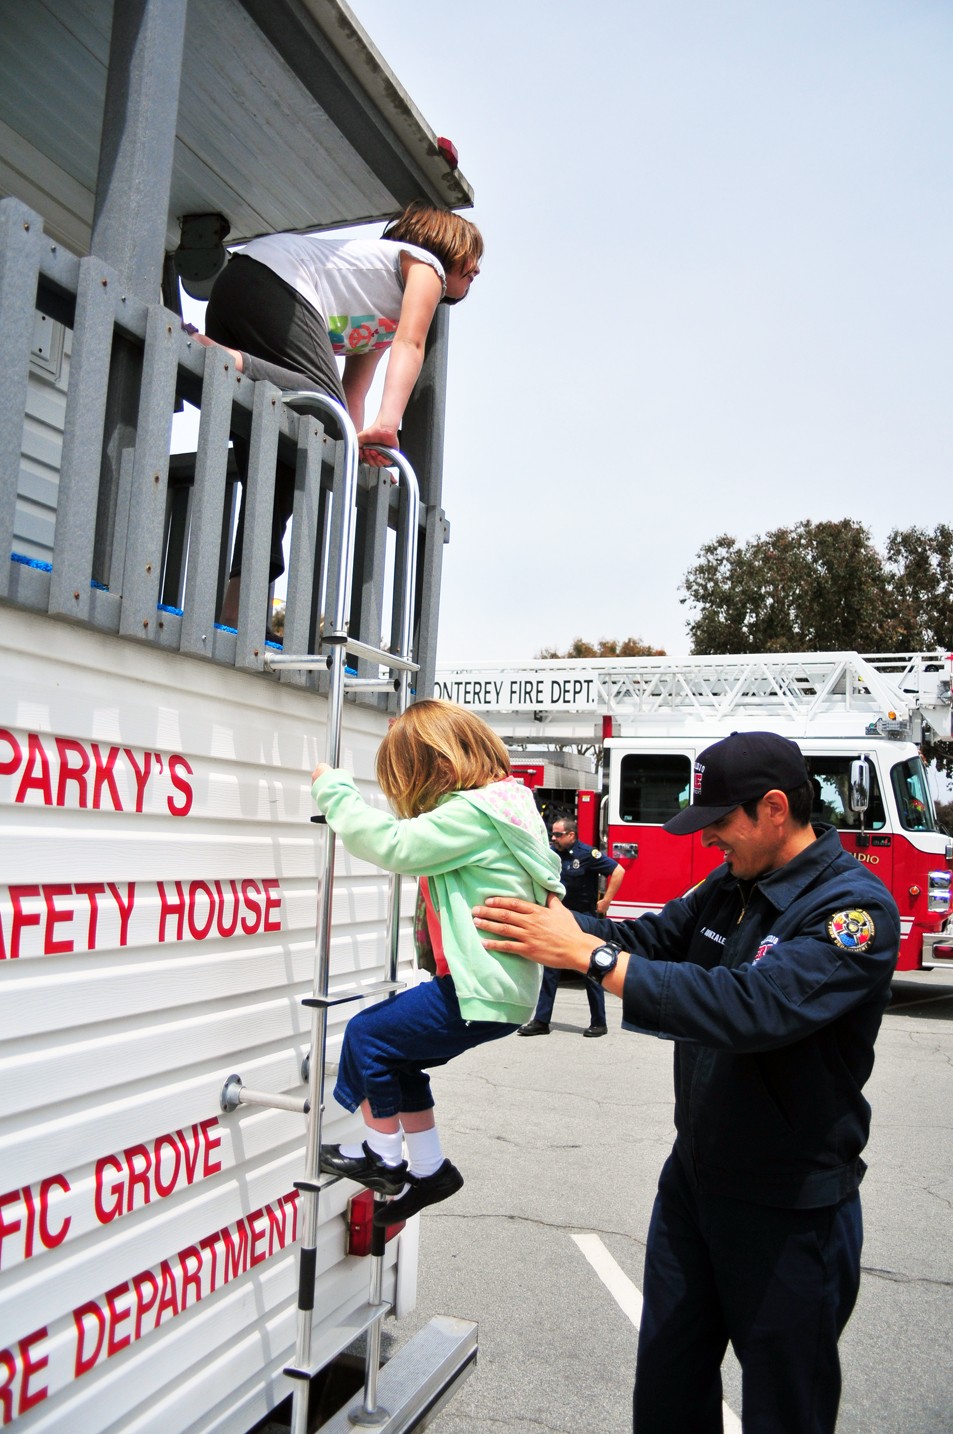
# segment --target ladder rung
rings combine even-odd
[[[344,1348],[390,1313],[392,1306],[388,1301],[374,1304],[366,1303],[360,1306],[349,1315],[341,1328],[330,1333],[338,1349]],[[312,1351],[315,1355],[314,1362],[307,1369],[292,1365],[286,1366],[284,1372],[289,1378],[306,1380],[312,1378],[326,1366],[328,1355],[323,1351]]]
[[[403,989],[406,983],[399,981],[387,981],[364,987],[356,987],[348,988],[344,991],[333,994],[320,995],[302,998],[301,1005],[308,1007],[322,1007],[326,1008],[371,996]]]
[[[303,654],[297,655],[272,652],[264,652],[264,659],[265,665],[275,670],[286,670],[291,669],[300,670],[327,669],[329,665],[329,659],[327,654]]]
[[[304,1193],[319,1194],[346,1177],[339,1174],[331,1174],[315,1180],[304,1178],[292,1181],[294,1188]]]
[[[372,646],[352,638],[348,638],[345,645],[347,654],[373,662],[377,662],[394,670],[401,671],[415,672],[419,671],[419,665],[409,659],[384,649]]]
[[[393,692],[398,691],[400,684],[400,678],[366,678],[346,676],[344,680],[344,687],[348,690],[382,691]]]

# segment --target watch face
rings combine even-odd
[[[613,965],[616,959],[615,954],[603,949],[598,949],[593,954],[593,960],[599,966],[607,968]]]

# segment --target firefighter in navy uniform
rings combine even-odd
[[[638,920],[614,922],[495,897],[473,915],[490,948],[589,974],[622,1000],[623,1027],[674,1042],[676,1140],[662,1171],[647,1240],[634,1399],[635,1434],[722,1434],[722,1361],[730,1341],[742,1368],[742,1427],[751,1434],[834,1434],[841,1387],[838,1341],[859,1292],[862,1231],[860,1192],[871,1112],[862,1090],[873,1068],[875,1040],[889,996],[901,936],[898,909],[886,885],[845,851],[834,827],[810,824],[813,789],[798,746],[774,733],[735,733],[701,752],[695,764],[693,802],[664,825],[676,836],[700,832],[702,844],[720,851],[724,860],[695,889]]]
[[[578,839],[576,823],[570,814],[558,814],[553,819],[550,835],[551,844],[561,859],[561,880],[565,888],[564,906],[571,911],[591,915],[605,915],[624,876],[624,870],[619,863]],[[519,1028],[518,1034],[522,1036],[548,1035],[559,979],[559,971],[546,966],[543,975],[540,993],[534,1017]],[[587,1037],[598,1037],[607,1034],[604,991],[597,982],[585,981],[591,1024],[582,1034]],[[599,883],[602,876],[607,880],[605,894],[599,897]]]

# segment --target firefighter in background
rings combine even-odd
[[[624,876],[624,867],[598,850],[578,840],[575,819],[569,813],[556,813],[550,830],[551,845],[561,860],[561,880],[567,891],[563,903],[570,911],[605,916]],[[558,969],[544,967],[541,989],[534,1017],[518,1029],[519,1036],[548,1035],[559,979]],[[587,980],[585,984],[591,1023],[582,1035],[592,1038],[607,1035],[604,992],[598,984]],[[599,882],[601,877],[607,878],[605,893],[599,897]]]

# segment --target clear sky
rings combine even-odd
[[[892,527],[953,520],[953,404],[951,398],[953,203],[953,5],[943,0],[482,0],[348,0],[352,8],[434,130],[456,142],[488,248],[483,273],[452,319],[445,503],[452,530],[444,570],[439,660],[511,659],[585,638],[637,636],[674,654],[689,650],[680,582],[702,544],[722,532],[744,539],[804,519],[859,518],[880,545]]]

